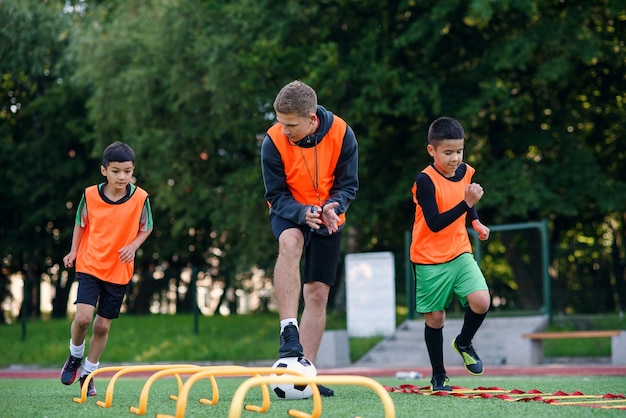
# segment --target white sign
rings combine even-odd
[[[373,252],[369,253],[348,254],[345,259],[346,277],[347,323],[347,332],[350,337],[390,336],[395,332],[396,326],[395,293],[395,275],[394,258],[392,252]]]

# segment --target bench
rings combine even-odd
[[[611,363],[615,365],[620,364],[626,364],[626,360],[623,355],[619,355],[621,352],[623,354],[626,349],[626,331],[616,330],[586,330],[582,331],[567,331],[535,332],[522,334],[522,338],[530,340],[531,346],[530,361],[534,364],[539,364],[543,362],[543,349],[542,342],[547,339],[569,339],[592,338],[611,338]]]

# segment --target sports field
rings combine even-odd
[[[319,376],[355,375],[373,379],[391,399],[396,417],[567,417],[626,416],[626,367],[603,364],[542,365],[533,367],[486,366],[484,375],[475,377],[468,375],[462,365],[447,365],[451,385],[461,388],[455,393],[436,397],[421,388],[428,386],[430,369],[423,367],[415,369],[426,377],[415,380],[399,380],[394,377],[397,369],[379,367],[371,368],[319,369]],[[68,354],[69,320],[28,321],[25,339],[19,324],[5,326],[0,333],[0,418],[46,417],[51,418],[86,417],[133,417],[130,406],[139,407],[141,393],[153,372],[128,374],[119,378],[111,386],[112,398],[109,409],[98,406],[96,402],[106,402],[108,388],[115,374],[102,374],[95,378],[97,396],[82,403],[72,402],[80,395],[79,385],[65,386],[59,382],[59,371]],[[224,364],[258,365],[258,358],[272,359],[276,352],[276,320],[275,316],[200,317],[198,334],[193,332],[191,315],[158,316],[144,317],[123,316],[115,322],[101,367],[124,364],[161,364],[188,363],[201,365]],[[228,417],[237,390],[249,376],[229,377],[215,377],[217,389],[215,394],[209,378],[201,379],[190,387],[184,411],[186,417]],[[377,393],[365,386],[328,384],[336,392],[334,397],[321,399],[322,417],[386,417],[383,403]],[[154,417],[158,414],[176,415],[177,402],[169,397],[179,393],[178,381],[171,376],[158,379],[149,387],[144,415]],[[266,413],[242,411],[241,417],[289,417],[287,410],[294,409],[310,414],[314,411],[314,400],[282,401],[272,395]],[[262,391],[254,386],[240,404],[263,405]],[[374,342],[350,341],[352,359],[359,358]],[[330,323],[338,329],[346,326],[342,319],[330,316]],[[220,396],[215,405],[201,404],[199,398],[213,399],[216,393]],[[190,375],[181,375],[182,382],[189,380]],[[466,389],[479,389],[469,394]],[[561,351],[558,355],[572,355]]]
[[[371,379],[386,390],[394,409],[387,408],[379,393],[367,386],[352,383],[329,385],[335,389],[336,397],[321,399],[321,417],[412,417],[427,416],[450,417],[594,417],[626,416],[626,375],[622,369],[585,367],[579,370],[594,374],[560,375],[568,370],[564,367],[554,368],[547,366],[533,369],[495,368],[478,377],[451,373],[450,382],[455,389],[453,393],[434,394],[427,389],[428,379],[400,380],[379,375],[393,375],[392,370],[320,370],[320,376],[346,376],[348,372]],[[270,394],[266,412],[262,413],[243,410],[243,404],[264,406],[261,386],[251,386],[239,404],[232,403],[241,384],[250,376],[229,377],[217,376],[214,388],[208,378],[199,379],[190,386],[182,409],[183,400],[171,400],[170,396],[182,393],[176,379],[170,375],[149,381],[154,372],[127,374],[112,381],[113,373],[104,373],[95,379],[98,395],[77,403],[73,399],[81,400],[79,385],[65,386],[60,383],[57,370],[0,370],[0,405],[2,418],[43,417],[53,418],[86,417],[133,417],[132,407],[145,409],[137,411],[148,416],[176,416],[183,411],[185,417],[227,417],[231,414],[244,417],[288,417],[291,408],[311,415],[315,406],[313,400],[283,401]],[[201,404],[200,400],[217,401],[214,405]],[[183,386],[191,374],[181,374]],[[575,367],[570,367],[571,373],[578,373]],[[108,407],[98,406],[96,400],[103,404]]]

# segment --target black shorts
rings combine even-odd
[[[109,319],[114,319],[119,317],[120,310],[127,290],[128,285],[113,284],[99,279],[88,274],[76,272],[78,284],[77,298],[75,304],[79,303],[88,304],[97,307],[97,314],[102,317]]]
[[[277,240],[284,230],[292,228],[299,229],[303,234],[305,243],[304,250],[304,255],[305,259],[303,273],[305,283],[316,281],[324,283],[333,287],[336,281],[340,253],[342,230],[337,231],[331,235],[322,235],[310,230],[309,225],[299,225],[292,222],[272,213],[270,219],[272,230]]]

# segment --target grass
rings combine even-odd
[[[279,329],[278,318],[275,314],[235,316],[199,316],[196,323],[192,314],[156,315],[143,316],[123,315],[113,321],[108,342],[102,360],[103,364],[121,363],[188,362],[221,362],[228,361],[249,362],[272,359],[277,356]],[[28,320],[23,333],[22,322],[0,327],[0,345],[2,352],[0,359],[0,367],[25,364],[46,367],[56,367],[64,362],[68,352],[71,320],[50,319],[46,320]],[[352,338],[350,342],[351,358],[355,360],[362,356],[382,338]],[[345,329],[345,314],[334,314],[328,316],[328,329]]]
[[[86,404],[72,403],[72,398],[78,396],[78,385],[64,386],[56,379],[26,379],[0,380],[0,402],[3,418],[39,417],[58,418],[89,417],[93,418],[134,417],[129,411],[130,406],[139,406],[139,396],[146,379],[127,377],[122,377],[115,383],[111,408],[101,408],[95,404],[95,399],[103,401],[109,378],[96,379],[96,387],[100,394],[95,398],[88,398]],[[418,416],[459,417],[611,417],[624,416],[624,411],[616,409],[599,409],[580,406],[558,406],[540,402],[527,401],[509,402],[500,399],[460,398],[449,396],[426,396],[414,394],[390,393],[397,418],[414,418]],[[454,377],[452,384],[472,388],[482,386],[528,391],[534,389],[551,393],[561,390],[567,393],[578,391],[588,395],[615,394],[626,387],[626,377],[489,377],[484,375],[479,377]],[[335,397],[322,399],[322,417],[384,417],[382,402],[374,392],[366,387],[353,385],[334,386],[337,393]],[[211,398],[211,387],[208,380],[199,380],[190,390],[185,417],[227,417],[234,394],[243,378],[218,378],[219,401],[214,406],[202,405],[196,401],[200,398]],[[168,395],[177,393],[176,381],[172,378],[164,378],[156,381],[150,388],[146,416],[161,414],[175,415],[176,402],[168,399]],[[288,408],[311,413],[313,406],[312,400],[290,401],[281,401],[272,396],[269,410],[265,414],[243,411],[241,417],[288,417]],[[259,387],[250,389],[244,403],[258,405],[262,403]],[[378,378],[377,382],[389,386],[396,386],[403,382],[392,378]],[[426,380],[411,382],[417,386],[427,385]]]
[[[611,355],[611,338],[592,338],[590,339],[580,339],[546,340],[543,343],[544,353],[545,357],[574,357],[578,356],[587,357],[605,357]],[[547,331],[597,330],[622,329],[626,329],[626,321],[621,317],[617,315],[575,315],[577,316],[559,317],[554,317],[552,323],[549,327]]]
[[[119,363],[227,362],[236,364],[276,358],[278,327],[276,314],[223,317],[198,317],[196,323],[192,315],[122,316],[113,323],[109,341],[102,360],[103,366]],[[3,418],[24,417],[132,417],[128,406],[137,406],[140,393],[146,378],[122,377],[115,385],[113,405],[110,409],[100,408],[91,397],[86,404],[73,403],[71,398],[79,395],[79,385],[64,386],[56,379],[0,379],[0,414]],[[590,408],[579,406],[554,406],[539,402],[507,402],[497,399],[460,399],[452,396],[432,397],[411,394],[391,393],[397,418],[422,416],[479,417],[603,417],[624,416],[624,410]],[[0,328],[0,368],[17,364],[59,368],[67,356],[70,324],[68,320],[28,320],[24,336],[21,322]],[[564,391],[568,393],[580,391],[586,394],[626,393],[626,376],[546,377],[513,376],[509,377],[489,376],[487,370],[484,376],[453,376],[450,384],[472,388],[483,386],[525,390],[538,389],[545,392]],[[323,399],[323,417],[383,417],[382,404],[374,392],[361,386],[334,386],[337,396]],[[231,400],[242,378],[217,378],[220,400],[215,406],[200,405],[196,399],[209,396],[211,389],[207,380],[199,381],[191,390],[185,417],[213,416],[227,417]],[[158,413],[175,414],[176,403],[167,397],[177,391],[175,379],[159,379],[150,390],[147,415],[154,416]],[[550,328],[565,330],[584,327],[598,329],[625,328],[620,318],[590,317],[573,322],[557,321]],[[263,417],[287,417],[290,408],[311,413],[313,401],[280,401],[272,397],[270,409]],[[350,351],[353,362],[378,342],[380,338],[350,338]],[[592,356],[607,355],[596,339],[590,339],[575,351],[575,355]],[[387,378],[376,378],[382,385],[393,386],[409,383],[420,386],[428,385],[427,378],[410,382]],[[327,329],[345,329],[345,314],[329,314]],[[564,356],[573,345],[568,339],[560,346],[546,347],[546,355]],[[103,401],[109,378],[97,378],[96,385],[99,394],[96,399]],[[261,405],[260,391],[255,387],[246,397],[246,403]],[[258,413],[244,411],[241,417],[258,417]]]
[[[113,322],[108,343],[102,359],[103,364],[171,362],[251,362],[276,358],[278,343],[278,319],[276,314],[228,316],[200,316],[195,319],[192,314],[135,316],[122,314],[120,318]],[[58,367],[67,358],[71,319],[51,319],[47,320],[27,320],[25,327],[19,322],[0,327],[0,346],[2,350],[0,357],[0,368],[12,365],[34,365],[42,367]],[[543,343],[545,357],[597,357],[610,356],[610,338],[604,339],[548,340]],[[596,315],[587,317],[555,318],[549,330],[594,329],[625,329],[624,320],[616,315]],[[356,361],[380,341],[380,337],[366,338],[350,338],[350,355],[352,361]],[[345,314],[335,312],[328,315],[327,329],[346,329]],[[399,323],[405,320],[400,312],[396,315]]]

